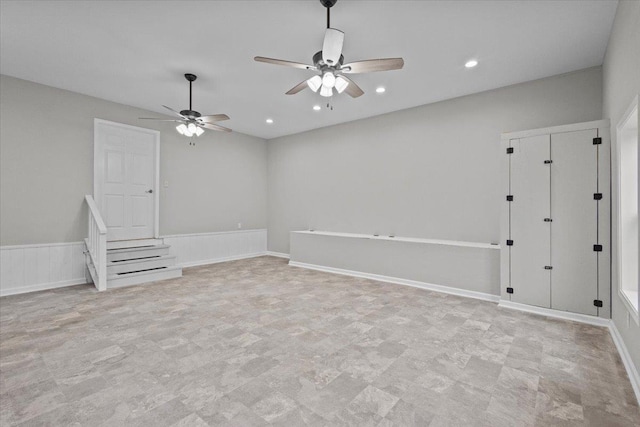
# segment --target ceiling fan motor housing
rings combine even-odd
[[[183,116],[193,119],[200,117],[202,115],[198,112],[193,110],[183,110],[179,113]]]
[[[312,60],[314,65],[320,69],[324,66],[325,67],[329,67],[329,65],[324,63],[322,53],[322,51],[319,51],[314,55]],[[339,68],[338,65],[342,67],[344,60],[344,56],[342,55],[341,54],[338,64],[334,64],[333,67]]]

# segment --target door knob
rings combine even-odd
[[[153,191],[154,190],[150,189],[145,192],[147,193],[153,193]]]

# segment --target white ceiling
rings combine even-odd
[[[313,54],[321,48],[325,25],[325,10],[317,0],[270,1],[2,1],[0,8],[0,73],[162,113],[161,103],[179,110],[188,107],[188,86],[182,75],[188,71],[200,76],[194,85],[194,108],[204,114],[227,113],[232,119],[225,123],[236,131],[268,139],[393,111],[602,64],[616,8],[617,1],[372,1],[340,0],[332,10],[332,26],[346,32],[344,52],[346,62],[365,59],[402,56],[405,61],[404,70],[353,76],[366,94],[355,100],[344,94],[334,98],[334,110],[312,111],[312,106],[327,100],[307,90],[290,97],[283,93],[312,74],[307,71],[253,62],[253,57],[258,55],[309,63]],[[475,69],[467,70],[463,64],[472,57],[481,62]],[[381,84],[388,90],[379,96],[374,89]],[[268,126],[264,119],[273,117],[274,123]]]

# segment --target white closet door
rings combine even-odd
[[[550,265],[550,223],[543,220],[550,217],[550,166],[544,162],[550,159],[550,135],[547,135],[511,140],[511,145],[515,150],[510,156],[510,171],[511,193],[515,198],[510,204],[510,236],[514,243],[510,248],[511,286],[514,290],[510,300],[514,302],[550,308],[550,271],[544,268]]]
[[[597,253],[593,247],[597,242],[597,201],[593,199],[597,188],[597,146],[592,143],[597,134],[597,129],[551,134],[552,164],[551,176],[552,244],[552,284],[551,307],[555,309],[597,316],[597,310],[593,301],[597,298],[598,274]]]

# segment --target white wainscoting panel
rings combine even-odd
[[[85,262],[83,253],[85,246],[83,242],[73,242],[69,243],[41,244],[12,246],[0,246],[0,296],[24,293],[85,283]]]
[[[170,252],[176,256],[176,263],[183,267],[195,266],[265,255],[267,251],[267,229],[258,229],[256,230],[244,230],[224,232],[203,233],[163,236],[164,242],[171,246]]]

